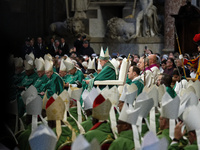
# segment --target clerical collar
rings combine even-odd
[[[140,76],[138,76],[136,77],[132,80],[132,82],[140,79]]]

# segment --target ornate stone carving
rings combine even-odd
[[[88,4],[88,0],[73,0],[71,1],[72,3],[71,11],[74,11],[75,12],[74,17],[75,19],[79,18],[80,19],[86,19],[87,17],[85,11],[87,10]]]
[[[85,26],[82,20],[78,19],[70,18],[68,19],[67,19],[63,22],[55,22],[50,25],[50,33],[54,35],[64,36],[68,36],[70,35],[75,37],[75,36],[79,34],[84,35],[86,35],[87,39],[90,40],[90,36],[89,35],[85,33]]]
[[[157,12],[157,8],[153,5],[153,0],[134,0],[132,14],[128,15],[125,19],[119,18],[112,18],[108,21],[107,26],[107,31],[106,35],[112,39],[121,39],[125,41],[129,41],[138,37],[152,37],[159,36],[160,34],[161,23],[158,18]],[[138,3],[138,5],[135,4]]]
[[[153,4],[153,0],[139,0],[141,7],[141,9],[137,16],[136,21],[136,35],[135,37],[141,36],[144,37],[151,37],[155,36],[159,34],[159,28],[160,30],[159,23],[159,22],[157,14],[157,9]]]
[[[121,18],[114,17],[109,20],[108,19],[107,27],[107,31],[106,36],[112,39],[116,39],[121,40],[121,39],[125,41],[128,41],[132,39],[135,33],[135,27],[133,23],[129,23],[125,21]]]

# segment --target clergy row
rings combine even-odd
[[[69,148],[82,149],[98,149],[94,145],[101,146],[102,149],[162,149],[179,149],[186,148],[193,149],[198,148],[199,119],[195,117],[199,114],[200,83],[197,79],[195,82],[185,80],[184,83],[180,82],[176,82],[176,91],[171,87],[172,77],[167,74],[160,74],[157,62],[156,55],[150,55],[147,57],[141,57],[136,67],[130,64],[129,57],[124,59],[120,62],[114,59],[109,60],[109,51],[101,49],[100,56],[98,60],[101,67],[101,71],[90,74],[85,77],[81,71],[75,67],[73,61],[69,57],[61,59],[59,74],[54,71],[53,62],[53,58],[49,55],[44,55],[44,60],[41,58],[35,60],[32,54],[26,55],[24,63],[25,74],[17,67],[22,65],[24,61],[19,58],[15,58],[15,68],[14,83],[11,89],[11,99],[10,103],[16,108],[17,112],[12,112],[17,115],[10,130],[13,134],[13,139],[20,149],[64,149]],[[183,129],[187,129],[188,140],[183,133]],[[89,66],[94,66],[94,60],[89,61]],[[87,70],[91,69],[95,70],[95,66]],[[46,140],[51,142],[44,142]]]
[[[194,149],[198,149],[199,129],[200,120],[198,116],[200,113],[199,97],[194,89],[200,89],[200,84],[198,80],[195,82],[188,82],[186,88],[181,95],[177,95],[174,99],[169,95],[164,85],[158,86],[154,85],[149,88],[144,88],[142,92],[137,96],[138,88],[134,83],[130,85],[126,84],[121,87],[114,86],[110,89],[107,85],[102,91],[99,87],[94,87],[89,91],[85,89],[76,87],[70,87],[59,95],[55,94],[48,99],[39,96],[36,88],[32,85],[27,89],[21,93],[22,99],[26,109],[26,113],[20,120],[25,120],[20,126],[16,128],[16,124],[13,125],[15,133],[13,138],[18,145],[19,149],[93,149],[122,149]],[[13,114],[18,115],[14,110],[17,110],[17,100],[10,102],[11,107],[9,107]],[[80,100],[82,95],[83,102],[82,107]]]

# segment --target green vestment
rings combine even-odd
[[[55,93],[59,95],[61,93],[62,93],[64,87],[64,83],[60,76],[56,73],[54,72],[46,84],[44,88],[44,91],[48,90],[47,91],[47,97],[48,99]]]
[[[183,146],[183,145],[179,143],[181,142],[173,144],[168,147],[168,150],[198,150],[197,142],[196,140],[193,144],[189,145],[188,145],[184,147]]]
[[[14,82],[15,85],[19,86],[22,81],[25,77],[26,75],[25,71],[20,72],[22,73],[16,74],[13,76]]]
[[[93,126],[92,121],[92,116],[89,116],[85,121],[81,123],[82,127],[84,128],[85,132],[89,131]]]
[[[117,139],[113,141],[109,148],[109,150],[133,150],[135,146],[134,147],[133,134],[132,130],[125,130],[127,131],[122,131],[119,135]]]
[[[66,84],[65,80],[67,79],[68,75],[67,74],[63,77],[61,77]]]
[[[169,136],[169,129],[165,129],[163,130],[162,130],[157,133],[157,137],[160,139],[162,139],[164,136],[168,141],[168,145],[171,145],[169,144],[173,141],[172,140]]]
[[[37,89],[38,93],[45,92],[44,90],[45,86],[49,79],[45,74],[41,77],[39,77],[33,85],[36,89]]]
[[[75,120],[73,118],[69,116],[68,118],[67,116],[67,120],[70,124],[74,130],[77,135],[79,133],[79,129],[77,124]],[[69,109],[70,114],[78,121],[78,118],[77,107],[73,107]],[[82,112],[82,121],[85,121],[85,117]]]
[[[94,138],[98,139],[97,140],[100,144],[107,139],[114,139],[114,136],[110,127],[110,123],[105,122],[103,123],[95,129],[94,130],[90,130],[84,135],[88,142],[91,142],[93,139]]]
[[[23,87],[27,88],[31,85],[35,83],[35,82],[38,78],[38,76],[36,72],[35,71],[32,75],[28,76],[26,75],[22,81],[20,85],[19,83],[19,86],[23,86]]]
[[[166,87],[166,90],[172,98],[175,98],[177,94],[176,93],[173,88],[169,87]]]
[[[144,83],[142,79],[138,79],[140,80],[136,80],[131,83],[133,83],[137,86],[138,90],[137,96],[138,95],[141,93],[142,93],[144,87]]]
[[[22,133],[21,133],[17,139],[18,141],[18,145],[20,150],[30,150],[30,147],[28,139],[29,139],[31,132],[31,122],[27,127],[27,129]]]
[[[71,84],[75,84],[75,80],[76,82],[77,80],[81,82],[82,82],[83,78],[84,80],[84,75],[81,71],[77,69],[77,70],[74,75],[67,75],[67,76],[64,82],[67,83]]]
[[[62,125],[61,129],[62,129],[61,135],[60,136],[56,144],[56,148],[55,149],[57,150],[61,144],[65,143],[65,142],[73,140],[71,139],[72,135],[72,131],[67,127],[69,126]],[[56,135],[56,128],[53,128],[53,130],[55,133]]]
[[[28,87],[35,83],[38,78],[38,76],[36,72],[35,71],[32,75],[28,76],[26,75],[20,84],[18,84],[18,86],[22,86],[26,88],[30,88]],[[18,90],[17,97],[18,113],[19,117],[22,117],[25,111],[25,106],[23,101],[21,95],[22,90]]]
[[[109,60],[102,68],[101,72],[94,78],[90,80],[88,87],[88,91],[90,91],[94,85],[94,81],[110,80],[116,80],[116,77],[115,68]],[[98,87],[102,90],[106,85],[101,85]],[[112,86],[109,86],[110,89]]]
[[[128,76],[127,74],[126,83],[130,85],[132,82],[132,80],[128,78]]]

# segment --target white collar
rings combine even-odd
[[[140,79],[142,77],[138,76],[132,80],[132,82]]]

